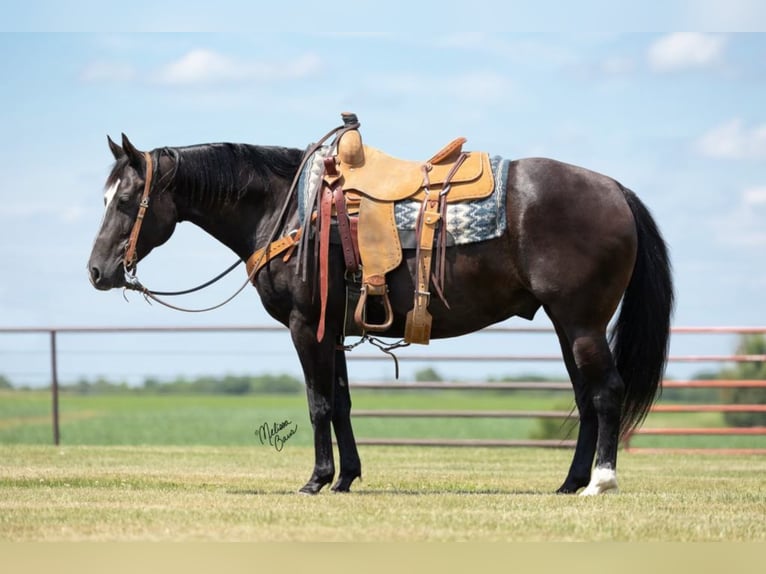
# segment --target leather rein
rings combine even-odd
[[[127,243],[123,260],[126,284],[124,289],[139,291],[147,300],[152,300],[166,307],[183,312],[198,313],[215,310],[227,304],[237,296],[250,284],[254,284],[256,274],[274,258],[285,252],[284,261],[288,260],[296,246],[300,243],[303,233],[303,228],[296,228],[277,240],[278,234],[292,198],[295,194],[300,176],[310,157],[332,136],[348,130],[348,126],[344,125],[333,129],[318,141],[307,148],[299,165],[266,246],[258,249],[246,261],[247,279],[233,294],[221,302],[205,308],[191,309],[170,304],[158,297],[186,295],[203,289],[213,284],[235,269],[243,260],[239,259],[224,271],[212,279],[196,287],[178,291],[159,291],[151,290],[142,285],[137,276],[137,242],[149,204],[155,168],[151,153],[143,152],[146,163],[146,177],[137,215]]]

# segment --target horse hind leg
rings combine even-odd
[[[572,351],[577,367],[583,378],[590,401],[589,407],[593,409],[598,424],[595,468],[591,474],[591,480],[580,495],[589,496],[617,490],[616,464],[619,441],[620,418],[624,392],[624,384],[615,366],[605,333],[601,332],[583,332],[573,338]]]
[[[568,494],[575,493],[589,483],[591,476],[591,470],[596,451],[598,427],[598,422],[586,384],[577,366],[572,350],[572,346],[564,331],[546,306],[546,310],[554,326],[559,340],[565,365],[574,389],[575,400],[579,414],[579,426],[574,455],[567,475],[563,483],[556,492],[560,494]]]
[[[564,359],[575,389],[575,395],[580,417],[580,426],[575,453],[568,475],[558,492],[573,493],[586,486],[580,495],[593,495],[617,490],[616,464],[619,439],[620,420],[624,391],[624,384],[616,368],[604,329],[592,327],[574,327],[566,325],[546,308],[556,328],[561,343]],[[595,470],[590,471],[595,453]]]

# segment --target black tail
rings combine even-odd
[[[625,384],[625,393],[620,430],[620,434],[624,437],[642,423],[653,403],[659,395],[668,352],[671,318],[674,298],[670,263],[667,248],[659,229],[647,208],[632,191],[622,188],[635,220],[638,239],[638,252],[633,274],[624,295],[619,316],[610,337],[610,342],[618,371]]]

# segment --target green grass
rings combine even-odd
[[[621,494],[590,498],[551,495],[565,474],[570,456],[568,452],[535,450],[361,447],[365,481],[355,483],[353,493],[340,495],[324,492],[313,498],[294,493],[310,473],[313,457],[312,449],[289,442],[280,453],[267,446],[75,446],[5,445],[0,448],[0,541],[570,541],[766,541],[765,457],[735,457],[622,454],[620,461]]]
[[[302,431],[293,442],[311,444],[305,396],[299,395],[228,396],[224,395],[82,395],[62,394],[60,400],[60,424],[62,444],[73,445],[83,444],[104,445],[136,444],[147,445],[242,445],[253,444],[255,431],[261,424],[289,419],[298,423]],[[0,444],[50,444],[52,435],[50,395],[44,392],[0,392]]]
[[[290,420],[298,425],[298,432],[289,442],[297,447],[313,445],[305,397],[302,393],[294,395],[156,395],[150,394],[80,395],[67,393],[60,396],[61,440],[64,445],[171,445],[247,446],[257,443],[254,433],[262,424]],[[354,409],[383,409],[570,410],[572,398],[569,393],[547,393],[433,391],[379,392],[359,389],[353,392]],[[358,438],[448,438],[527,439],[541,427],[536,419],[451,419],[371,418],[355,417],[354,426]],[[0,391],[0,444],[50,444],[52,440],[50,394],[44,391]],[[766,448],[766,437],[753,436],[651,437],[636,436],[631,446]],[[646,420],[645,427],[689,426],[694,427],[722,427],[724,423],[721,413],[655,413]],[[571,422],[561,423],[566,431],[572,428]]]
[[[154,395],[150,394],[96,395],[61,394],[60,403],[62,444],[82,444],[103,445],[129,444],[156,445],[253,445],[253,433],[261,424],[290,420],[298,425],[298,432],[290,443],[307,446],[313,444],[305,395]],[[484,419],[451,421],[446,419],[375,419],[358,417],[353,421],[358,437],[495,438],[525,438],[536,424],[532,419]],[[353,394],[354,408],[363,409],[530,409],[551,408],[550,398],[535,396],[493,396],[456,392],[424,392],[384,394],[361,390]],[[43,392],[0,392],[0,444],[49,444],[52,436],[50,394]]]
[[[299,496],[295,492],[309,476],[313,462],[312,439],[304,395],[189,396],[179,395],[61,395],[62,447],[51,447],[50,396],[46,392],[0,392],[0,541],[196,541],[200,540],[251,541],[605,541],[766,541],[763,517],[766,513],[766,457],[620,454],[620,495],[588,499],[552,495],[567,471],[572,452],[510,449],[360,447],[365,481],[356,483],[350,495]],[[562,394],[431,392],[389,393],[354,392],[354,407],[360,409],[567,409],[571,398]],[[526,438],[536,425],[535,420],[355,419],[357,437]],[[290,419],[299,429],[280,452],[261,444],[255,432],[260,425]],[[722,426],[721,416],[659,414],[650,416],[647,426]],[[733,438],[686,437],[692,440],[725,441],[732,447]],[[634,444],[641,446],[663,438],[638,437]]]

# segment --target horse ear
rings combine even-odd
[[[108,136],[107,136],[109,147],[116,161],[125,155],[125,151]]]
[[[129,160],[129,164],[136,169],[143,169],[145,160],[143,154],[132,144],[124,133],[122,135],[122,147]]]

